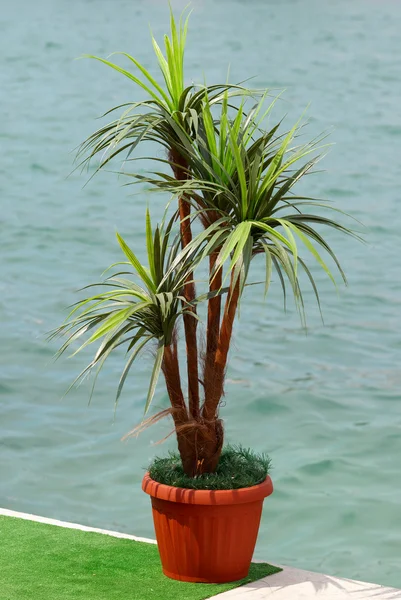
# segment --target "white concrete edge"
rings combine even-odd
[[[386,600],[401,600],[401,590],[349,579],[344,579],[276,564],[283,569],[281,572],[217,595],[210,598],[210,600],[265,600],[269,598],[273,600],[309,600],[316,597],[320,600],[344,599],[355,600],[371,598]],[[83,525],[0,508],[0,515],[18,518],[71,529],[102,534],[118,538],[148,543],[157,544],[156,540],[134,536],[129,534],[96,528]],[[255,560],[252,562],[267,562],[265,561]]]
[[[401,600],[401,590],[377,584],[350,579],[337,577],[273,563],[283,571],[258,580],[211,597],[210,600],[336,600]],[[269,562],[253,559],[253,562]]]
[[[19,518],[23,519],[57,526],[72,529],[80,530],[86,532],[90,532],[108,535],[113,537],[149,543],[156,544],[156,540],[134,536],[129,534],[96,528],[74,523],[66,522],[58,520],[20,512],[2,508],[0,508],[0,515]]]
[[[290,567],[281,566],[283,571],[245,585],[214,596],[209,600],[336,600],[401,600],[401,590],[376,584],[331,576]]]

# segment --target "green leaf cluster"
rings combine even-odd
[[[177,318],[187,312],[196,317],[185,302],[181,292],[188,271],[188,261],[181,261],[176,269],[170,269],[180,249],[180,239],[176,236],[171,245],[169,242],[176,215],[171,218],[166,226],[157,226],[153,233],[149,211],[146,213],[146,231],[148,266],[143,266],[133,251],[117,232],[117,239],[126,259],[107,268],[123,265],[125,270],[113,274],[101,282],[89,285],[85,289],[99,286],[107,290],[86,298],[76,303],[67,317],[65,323],[51,333],[50,338],[62,335],[68,337],[58,352],[59,357],[67,349],[90,333],[89,337],[74,351],[73,356],[90,344],[101,341],[100,345],[93,359],[72,383],[71,387],[86,377],[93,369],[97,369],[96,377],[109,355],[118,347],[123,345],[127,347],[127,360],[120,378],[116,398],[117,403],[130,368],[141,351],[153,341],[157,343],[156,356],[149,387],[145,408],[146,413],[153,397],[162,364],[164,347],[171,344]],[[193,257],[188,255],[188,259],[192,265]]]

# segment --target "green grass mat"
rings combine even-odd
[[[170,580],[162,574],[157,545],[111,537],[107,535],[71,529],[29,521],[17,518],[0,516],[0,600],[146,600],[150,599],[173,600],[201,600],[282,570],[265,563],[252,565],[249,575],[245,580],[231,584],[193,584]]]

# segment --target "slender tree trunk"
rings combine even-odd
[[[166,383],[167,390],[172,408],[174,409],[172,414],[175,426],[179,427],[187,423],[189,419],[188,413],[183,394],[181,384],[177,347],[177,340],[174,338],[172,343],[168,346],[164,346],[164,353],[163,357],[162,368]]]
[[[187,474],[191,476],[196,465],[196,461],[190,440],[182,432],[188,428],[190,417],[189,417],[182,390],[181,385],[177,347],[177,342],[175,338],[172,344],[164,348],[164,352],[162,368],[165,377],[168,394],[173,410],[172,415],[177,436],[178,448],[181,458],[184,470]]]
[[[207,335],[207,342],[204,371],[204,378],[205,402],[213,396],[215,367],[214,366],[216,353],[218,345],[220,325],[221,305],[221,296],[220,295],[209,299],[208,304]],[[211,278],[219,251],[218,249],[209,256],[209,275],[210,279],[209,292],[220,290],[222,283],[222,269],[218,270],[213,280]]]
[[[197,319],[189,314],[183,315],[186,344],[187,362],[188,386],[189,412],[196,420],[199,416],[200,405],[199,390],[198,354],[197,343]],[[182,248],[185,248],[192,239],[190,224],[189,219],[183,220],[190,215],[190,205],[183,198],[179,198],[179,209],[181,224],[181,230]],[[195,286],[193,280],[193,273],[189,273],[184,288],[184,296],[187,302],[191,302],[196,298]],[[193,305],[191,311],[196,314],[196,309]]]
[[[203,407],[203,416],[206,421],[211,421],[217,418],[218,405],[224,393],[224,379],[234,320],[239,300],[239,279],[233,286],[233,271],[231,277],[230,289],[226,299],[224,313],[220,330],[218,345],[215,357],[214,368],[214,385],[211,395],[206,401]]]
[[[199,386],[198,358],[197,339],[197,319],[186,313],[183,317],[186,343],[188,385],[189,413],[195,419],[199,419],[200,409]],[[182,195],[179,199],[180,232],[182,248],[184,248],[192,241],[192,235],[190,219],[191,210],[189,202]],[[170,151],[169,158],[172,164],[172,169],[177,180],[184,180],[188,178],[186,170],[186,164],[180,156],[174,152]],[[184,286],[184,296],[187,302],[191,302],[196,298],[195,287],[193,280],[193,273],[190,273]],[[196,314],[196,307],[192,307],[192,312]]]

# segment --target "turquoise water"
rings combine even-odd
[[[279,284],[275,281],[266,305],[253,287],[236,329],[223,410],[228,438],[270,453],[274,463],[275,494],[266,502],[256,555],[269,561],[401,587],[401,370],[400,196],[401,116],[399,105],[401,94],[401,4],[392,0],[270,1],[195,1],[188,42],[187,77],[214,82],[224,80],[230,62],[232,82],[256,75],[254,85],[288,89],[277,109],[277,119],[289,112],[289,124],[311,101],[309,136],[331,127],[334,145],[324,162],[325,172],[310,178],[304,191],[330,199],[365,223],[366,246],[329,231],[329,238],[347,272],[350,285],[336,293],[328,280],[318,273],[326,326],[321,324],[311,290],[304,289],[310,326],[306,337],[292,308],[284,315]],[[115,104],[138,99],[137,91],[119,75],[94,62],[73,60],[85,52],[106,55],[117,49],[129,51],[150,67],[154,63],[148,33],[148,21],[159,38],[168,26],[166,3],[158,1],[48,0],[16,1],[2,5],[0,27],[2,51],[0,192],[1,196],[1,379],[0,506],[146,536],[153,536],[148,498],[139,490],[143,470],[152,456],[174,446],[172,437],[162,447],[152,445],[170,432],[170,423],[162,423],[124,444],[120,438],[141,419],[150,363],[143,359],[128,383],[113,424],[113,403],[122,357],[112,358],[100,379],[91,407],[87,408],[88,387],[84,386],[59,400],[89,355],[52,363],[56,345],[47,345],[44,333],[62,322],[65,307],[78,299],[73,290],[97,279],[105,267],[120,258],[114,233],[117,228],[135,248],[143,249],[143,220],[148,194],[135,195],[113,173],[102,173],[83,189],[85,175],[66,178],[71,169],[74,147],[99,125],[94,118]],[[150,198],[155,217],[161,214],[163,199]],[[166,395],[161,385],[154,405],[166,406]],[[186,1],[173,3],[179,10]]]

